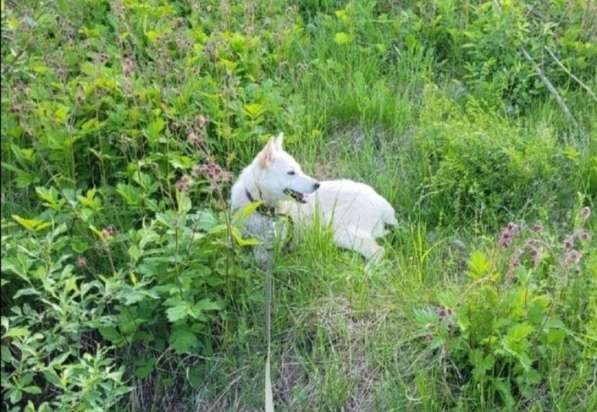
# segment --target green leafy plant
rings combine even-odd
[[[107,309],[111,296],[103,283],[97,280],[86,280],[72,263],[72,256],[68,251],[67,227],[63,224],[54,224],[33,219],[23,219],[15,216],[17,223],[27,228],[28,232],[16,230],[15,223],[2,221],[2,281],[3,291],[13,291],[10,299],[3,298],[8,310],[2,314],[2,378],[3,406],[8,410],[21,410],[18,405],[28,405],[24,410],[93,410],[98,411],[116,404],[130,389],[123,380],[124,367],[114,365],[113,355],[107,349],[96,346],[93,342],[94,325],[111,318]]]
[[[510,223],[503,230],[495,248],[490,248],[488,252],[476,251],[471,254],[468,264],[469,283],[464,285],[462,293],[445,292],[437,295],[439,307],[416,310],[416,319],[421,327],[422,335],[429,345],[449,366],[447,370],[451,378],[474,388],[483,403],[493,404],[497,401],[511,409],[522,399],[532,399],[550,374],[550,359],[565,347],[570,361],[580,353],[590,357],[588,350],[592,345],[586,323],[592,316],[584,312],[591,304],[596,288],[590,281],[595,272],[591,267],[595,257],[591,231],[586,226],[591,209],[583,208],[572,233],[563,238],[548,232],[538,223],[529,228],[523,223]]]
[[[461,222],[471,218],[478,218],[487,212],[505,214],[512,210],[518,210],[533,200],[538,204],[548,201],[554,194],[565,192],[578,178],[574,159],[568,157],[564,149],[556,144],[555,138],[549,129],[543,129],[537,134],[520,139],[520,127],[494,115],[488,116],[484,109],[479,103],[472,100],[463,109],[433,88],[429,88],[425,93],[427,103],[422,114],[423,125],[419,132],[420,137],[417,142],[422,160],[419,166],[424,179],[420,189],[420,201],[433,219],[457,219]]]

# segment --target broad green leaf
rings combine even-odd
[[[531,361],[526,352],[528,347],[527,338],[535,329],[528,323],[524,322],[515,325],[510,328],[506,336],[502,340],[502,346],[505,351],[519,360],[522,367],[527,371],[530,367]]]
[[[13,358],[12,354],[10,350],[7,346],[3,344],[0,348],[1,350],[1,358],[2,362],[11,362],[11,361]]]
[[[552,329],[547,333],[546,338],[547,342],[551,345],[558,345],[562,343],[566,337],[566,333],[564,330],[560,329]]]
[[[265,111],[262,105],[257,103],[251,103],[253,104],[248,104],[244,106],[244,110],[251,118],[255,119],[261,117],[264,113]]]
[[[498,378],[493,381],[493,384],[500,394],[505,403],[509,410],[515,405],[515,400],[512,394],[510,382],[502,378]]]
[[[157,31],[153,30],[150,30],[145,33],[145,34],[150,42],[153,43],[160,37],[160,35]]]
[[[29,219],[23,218],[17,215],[12,215],[13,219],[22,226],[29,230],[38,231],[51,226],[51,223],[36,219]]]
[[[143,287],[137,287],[133,288],[128,286],[125,289],[126,293],[124,295],[124,301],[125,305],[129,306],[135,304],[144,300],[148,298],[153,300],[159,297],[151,291]]]
[[[352,36],[347,33],[343,32],[339,32],[335,34],[334,41],[339,45],[346,45],[352,42]]]
[[[190,211],[192,207],[192,204],[190,199],[188,195],[182,192],[178,191],[176,193],[177,204],[178,206],[178,212],[182,214],[184,214]]]
[[[178,305],[170,307],[166,310],[166,314],[169,321],[173,323],[184,319],[188,317],[190,311],[192,310],[190,304],[187,302],[180,302]]]
[[[20,401],[22,397],[22,393],[20,390],[16,389],[12,389],[9,393],[9,398],[11,402],[11,403],[15,404],[19,402]]]
[[[84,206],[88,207],[93,210],[97,211],[101,210],[101,203],[99,199],[95,198],[96,191],[95,187],[94,189],[88,190],[85,196],[79,196],[78,199],[80,203]]]
[[[431,349],[435,349],[439,348],[443,346],[445,342],[445,338],[441,336],[437,335],[439,336],[434,336],[433,339],[429,345],[430,350]]]
[[[451,291],[447,291],[446,290],[439,292],[437,295],[438,300],[441,305],[446,308],[454,308],[457,306],[458,300],[456,296]]]
[[[142,379],[146,378],[153,371],[156,362],[156,358],[151,358],[136,360],[134,374],[136,378]]]
[[[98,328],[99,333],[101,334],[103,338],[113,343],[120,343],[123,338],[122,336],[115,327],[109,326],[107,327],[102,327]]]
[[[234,72],[237,66],[237,63],[228,59],[224,58],[220,58],[218,61],[218,63],[221,67],[222,66],[228,71],[232,73]]]
[[[256,239],[252,238],[243,238],[241,233],[240,232],[236,227],[232,227],[231,229],[231,233],[233,237],[239,246],[254,246],[260,244],[260,241]]]
[[[41,200],[45,201],[44,205],[55,210],[59,210],[61,205],[58,197],[59,195],[57,190],[53,187],[47,188],[38,186],[35,190]]]
[[[222,309],[222,307],[219,303],[209,300],[211,299],[205,298],[198,302],[193,306],[193,309],[199,311],[220,310]]]
[[[348,23],[350,19],[346,10],[342,9],[338,10],[337,9],[334,13],[338,19],[345,23]]]
[[[160,238],[160,237],[153,229],[146,227],[138,230],[138,236],[140,237],[139,246],[140,249],[144,250],[147,245],[155,242],[159,242]]]
[[[529,384],[534,385],[540,383],[542,379],[542,375],[536,370],[532,368],[531,368],[526,372],[525,376]]]
[[[3,335],[3,339],[5,337],[15,337],[26,336],[30,335],[30,331],[26,328],[11,328]]]
[[[44,402],[39,405],[37,412],[52,412],[52,410],[48,403],[49,402]]]
[[[101,240],[105,239],[104,238],[102,232],[97,229],[94,225],[91,224],[88,226],[91,231]]]
[[[64,386],[60,378],[56,372],[55,373],[54,369],[49,368],[45,370],[44,369],[43,374],[46,380],[47,381],[59,388],[63,388]]]
[[[506,339],[512,342],[518,342],[524,340],[529,334],[533,332],[534,328],[529,324],[524,322],[514,325],[509,331],[506,337]]]
[[[547,296],[537,296],[532,300],[528,306],[528,318],[531,323],[535,325],[540,325],[543,321],[547,312],[549,305],[550,301]]]
[[[25,374],[19,379],[19,385],[17,386],[25,386],[32,382],[33,378],[33,373],[30,372]]]
[[[133,186],[127,184],[119,183],[116,190],[118,194],[120,194],[127,204],[132,206],[136,206],[140,205],[143,199],[142,192],[137,188]]]
[[[181,156],[171,155],[170,159],[169,160],[170,164],[176,169],[181,169],[186,170],[192,167],[194,163],[193,159],[187,156]]]
[[[69,351],[59,355],[52,360],[49,364],[50,367],[54,367],[57,366],[62,365],[71,354],[71,352]]]
[[[438,314],[434,310],[430,309],[414,309],[415,320],[420,326],[424,326],[428,324],[433,324],[437,322],[439,318]]]
[[[243,222],[254,213],[261,204],[261,202],[250,202],[244,207],[236,212],[235,213],[232,220],[234,225],[242,225]]]
[[[69,109],[67,106],[61,105],[57,105],[57,109],[54,112],[54,119],[57,123],[61,123],[61,124],[65,123],[69,113]]]
[[[38,386],[34,385],[29,385],[31,386],[22,387],[23,392],[25,392],[31,394],[39,394],[42,392],[40,388]]]
[[[492,354],[488,354],[483,360],[481,363],[481,367],[486,371],[487,371],[491,370],[494,367],[495,363],[495,358]]]
[[[154,145],[158,143],[161,133],[165,126],[165,121],[161,118],[157,118],[147,126],[145,130],[145,134],[147,138],[150,145]]]
[[[218,221],[214,213],[208,210],[203,210],[195,213],[192,217],[192,219],[195,224],[197,229],[204,231],[208,231],[217,225]]]
[[[24,288],[17,291],[18,292],[14,295],[14,299],[16,299],[23,296],[39,296],[41,295],[40,291],[34,288]]]
[[[476,280],[482,277],[487,273],[491,266],[490,262],[487,258],[485,254],[478,250],[475,250],[470,256],[468,265],[469,267],[469,271],[468,273],[471,278]]]
[[[128,254],[131,259],[133,262],[137,262],[141,257],[142,256],[142,252],[140,251],[138,246],[134,244],[132,244],[129,248],[128,250]]]
[[[186,325],[182,325],[174,327],[170,335],[169,340],[170,343],[178,354],[186,353],[190,352],[192,348],[196,345],[198,341],[194,333],[190,331]]]

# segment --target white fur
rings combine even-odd
[[[318,191],[315,186],[316,180],[303,173],[299,165],[282,147],[282,134],[275,139],[271,139],[251,164],[244,169],[232,189],[231,204],[233,211],[242,208],[249,202],[245,190],[248,190],[253,198],[275,208],[277,212],[289,215],[297,227],[307,226],[317,218],[322,224],[329,225],[333,232],[333,239],[337,246],[356,251],[369,260],[383,255],[383,248],[374,240],[385,235],[385,225],[397,225],[393,207],[369,185],[348,180],[321,181]],[[261,230],[263,217],[253,214],[246,223],[250,233],[255,236]],[[291,189],[304,194],[305,203],[299,203],[283,193],[285,189]],[[289,175],[288,171],[295,171],[296,175]]]

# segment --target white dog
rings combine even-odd
[[[385,225],[397,225],[394,208],[371,187],[365,184],[347,180],[318,181],[303,173],[299,164],[282,147],[283,135],[270,140],[250,165],[245,168],[232,188],[231,199],[232,210],[237,210],[254,201],[262,201],[262,206],[245,222],[245,228],[249,234],[263,240],[262,234],[267,223],[267,215],[272,216],[276,213],[288,215],[296,225],[305,226],[316,220],[331,227],[335,244],[340,247],[357,251],[368,260],[383,256],[383,248],[374,240],[385,234]]]

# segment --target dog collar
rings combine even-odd
[[[262,200],[258,200],[262,202],[257,208],[256,211],[261,214],[266,216],[273,217],[275,216],[275,209],[274,207],[265,205]],[[250,202],[254,202],[256,201],[248,190],[249,189],[245,188],[245,192],[247,197]]]

